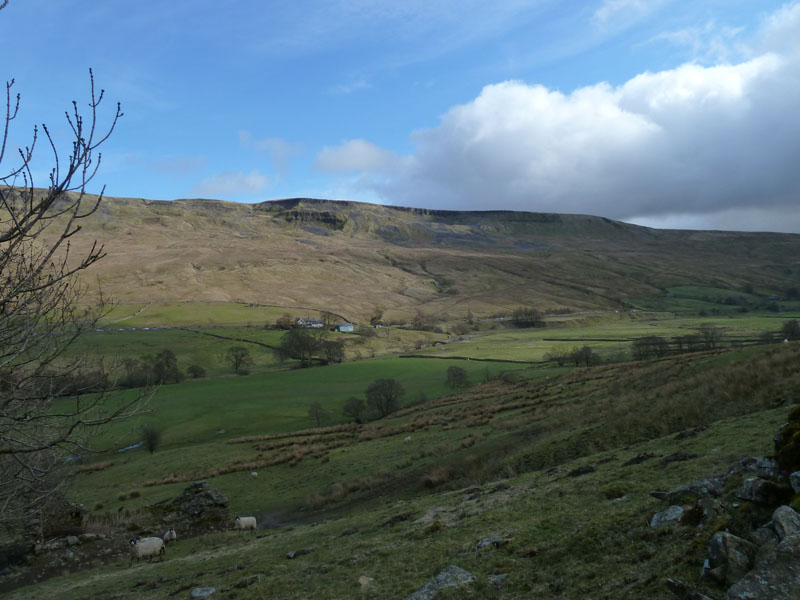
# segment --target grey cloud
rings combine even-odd
[[[800,5],[794,4],[766,22],[780,42],[775,49],[764,48],[739,63],[710,66],[689,63],[671,70],[642,74],[617,87],[601,83],[566,94],[512,80],[485,87],[475,100],[448,110],[437,127],[415,133],[416,150],[411,157],[399,157],[361,140],[373,161],[362,160],[360,185],[389,203],[459,209],[507,209],[597,214],[622,219],[665,217],[669,215],[716,215],[726,227],[747,228],[749,211],[796,211],[800,201],[800,124],[796,114],[800,99]],[[317,160],[328,164],[345,163],[355,148],[344,146],[327,150]]]

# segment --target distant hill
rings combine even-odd
[[[86,248],[95,238],[104,243],[108,255],[85,276],[92,285],[99,280],[104,292],[119,301],[219,300],[329,310],[358,322],[382,310],[386,319],[410,319],[419,311],[435,317],[462,318],[469,310],[476,316],[507,312],[522,304],[543,309],[622,309],[626,298],[664,296],[666,287],[699,285],[771,295],[800,285],[800,234],[657,230],[592,216],[504,211],[446,211],[386,206],[355,202],[297,198],[250,204],[198,199],[167,201],[107,197],[74,240],[75,249]]]

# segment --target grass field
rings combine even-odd
[[[755,306],[762,306],[766,303],[772,303],[775,308],[782,312],[800,312],[800,300],[792,300],[780,299],[770,300],[771,290],[762,290],[760,294],[736,290],[706,286],[675,286],[666,288],[663,296],[640,297],[627,299],[625,304],[638,309],[679,313],[695,313],[704,312],[709,314],[720,313],[737,313],[742,305]]]
[[[406,389],[404,403],[414,403],[422,394],[431,401],[452,391],[444,385],[447,366],[456,365],[466,368],[472,382],[478,382],[499,372],[521,369],[524,365],[424,359],[378,359],[353,363],[240,377],[221,377],[162,386],[150,401],[147,413],[136,419],[108,427],[94,442],[98,447],[112,450],[91,458],[95,462],[114,461],[114,467],[86,476],[92,483],[79,480],[75,489],[84,504],[102,502],[108,508],[115,506],[118,494],[149,480],[157,479],[174,472],[199,474],[252,454],[246,447],[226,443],[238,437],[286,433],[314,426],[308,415],[309,406],[317,402],[327,411],[329,424],[345,423],[345,419],[340,410],[349,396],[363,397],[364,389],[377,378],[394,378]],[[141,425],[155,424],[162,433],[162,447],[152,457],[142,449],[121,453],[113,451],[141,441]],[[175,486],[163,488],[145,488],[137,505],[161,500],[174,493]],[[262,508],[251,503],[263,502],[265,507],[274,508],[277,500],[240,492],[232,495],[245,507]],[[293,485],[295,501],[318,488],[321,480],[310,478],[311,486]],[[370,449],[364,456],[366,462],[372,464],[374,451]],[[245,477],[241,474],[228,477],[237,489],[236,480]],[[296,475],[295,469],[284,473],[288,481]],[[123,391],[123,398],[132,397],[136,390]],[[543,371],[538,376],[547,376],[551,371]]]
[[[723,343],[729,343],[731,339],[741,341],[748,339],[755,341],[763,331],[779,331],[784,321],[800,317],[800,312],[777,315],[769,312],[705,316],[684,316],[661,312],[655,313],[638,311],[630,312],[609,313],[589,317],[561,318],[548,327],[532,329],[506,329],[472,333],[456,343],[421,349],[418,354],[448,357],[469,357],[475,359],[490,358],[504,360],[543,361],[547,354],[569,353],[573,349],[587,344],[602,355],[611,355],[618,352],[627,353],[634,338],[650,336],[673,337],[695,333],[701,325],[708,324],[722,329]]]
[[[185,302],[123,303],[114,305],[99,323],[100,327],[181,327],[195,325],[207,325],[237,327],[260,327],[266,324],[273,325],[278,318],[287,313],[295,317],[299,316],[319,318],[322,314],[317,310],[298,307],[275,307],[235,302],[189,301]]]
[[[162,387],[151,415],[166,421],[163,447],[152,456],[141,450],[95,459],[115,463],[106,469],[78,476],[70,494],[97,515],[127,509],[131,515],[122,524],[143,520],[142,505],[176,496],[186,482],[143,487],[146,478],[171,472],[192,474],[238,460],[279,455],[284,449],[259,449],[259,444],[291,443],[288,452],[326,444],[325,439],[342,441],[294,462],[259,468],[258,479],[250,478],[248,469],[210,477],[207,481],[230,497],[232,513],[256,514],[261,521],[292,514],[297,521],[252,535],[218,532],[183,540],[169,550],[165,562],[128,567],[124,557],[76,574],[67,573],[9,594],[10,598],[56,597],[71,600],[88,597],[166,598],[208,585],[233,598],[353,597],[380,598],[405,597],[451,563],[468,570],[478,578],[471,586],[439,595],[443,598],[603,597],[614,600],[636,597],[668,597],[663,582],[669,576],[695,583],[713,529],[649,528],[650,516],[665,507],[649,494],[725,471],[742,456],[769,454],[775,429],[783,423],[800,390],[797,343],[673,357],[658,361],[582,369],[522,369],[511,378],[497,378],[459,395],[444,397],[443,372],[448,363],[468,367],[477,380],[484,365],[463,361],[390,359],[238,378],[227,378]],[[361,381],[377,376],[395,376],[411,390],[425,389],[430,400],[343,437],[334,429],[317,431],[318,442],[301,435],[304,403],[318,398],[332,407]],[[283,432],[290,436],[231,444],[235,436]],[[698,455],[693,459],[665,464],[660,459],[678,451]],[[625,489],[624,500],[614,502],[603,494],[609,484]],[[130,424],[106,433],[107,439],[136,435]],[[508,541],[497,547],[480,548],[480,541],[493,535]],[[655,457],[632,467],[623,463],[644,452]],[[701,425],[710,427],[679,439],[673,434]],[[287,551],[306,549],[309,555],[288,561]],[[592,467],[584,477],[566,476],[577,467]],[[357,583],[361,574],[375,579],[367,588]],[[310,511],[314,506],[327,508],[320,516]],[[225,423],[225,434],[213,429]]]

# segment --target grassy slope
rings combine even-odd
[[[269,319],[286,308],[295,313],[326,310],[361,323],[381,309],[389,319],[411,319],[418,309],[442,319],[463,318],[468,308],[477,316],[506,311],[525,303],[544,308],[620,308],[623,299],[660,297],[673,286],[707,286],[736,293],[749,283],[758,295],[780,294],[800,279],[800,235],[657,231],[582,215],[539,215],[532,213],[453,213],[405,210],[368,204],[318,201],[271,203],[255,206],[213,201],[150,202],[142,200],[109,198],[73,242],[77,250],[100,238],[109,255],[92,269],[92,284],[98,276],[106,294],[123,302],[184,301],[246,303],[230,309],[229,318],[240,324]],[[198,304],[198,322],[207,323],[208,313],[223,309]],[[271,308],[246,309],[247,302]]]
[[[138,488],[143,495],[131,505],[139,506],[172,497],[184,484],[142,488],[142,483],[176,473],[197,478],[211,470],[254,455],[249,447],[227,444],[229,440],[244,436],[286,433],[312,427],[307,410],[312,403],[319,402],[328,413],[332,424],[345,422],[340,410],[349,396],[362,396],[366,386],[377,378],[394,378],[406,388],[406,401],[414,401],[423,391],[428,398],[436,398],[449,392],[444,383],[446,367],[455,364],[466,367],[472,382],[497,372],[523,367],[514,364],[415,359],[377,359],[354,363],[241,377],[231,376],[163,386],[151,401],[148,412],[138,419],[110,426],[94,442],[99,447],[122,448],[141,440],[139,428],[144,423],[154,423],[162,430],[162,448],[152,457],[142,450],[96,456],[94,462],[114,461],[114,467],[84,476],[88,481],[78,481],[77,497],[88,506],[101,501],[107,511],[132,504],[117,501],[118,494]],[[330,484],[343,475],[322,466],[320,475],[293,484],[297,471],[286,466],[279,470],[290,496],[276,487],[266,494],[250,485],[248,479],[250,470],[221,477],[217,485],[235,500],[234,506],[243,510],[270,511],[285,507],[287,501],[299,503],[323,484]],[[364,465],[373,464],[379,450],[367,449],[362,458]]]
[[[166,598],[189,586],[214,586],[228,598],[348,597],[404,597],[449,564],[457,564],[479,577],[473,587],[440,596],[444,598],[533,597],[596,598],[669,597],[662,583],[667,575],[695,581],[711,532],[682,528],[654,531],[646,524],[651,514],[665,507],[647,494],[650,489],[665,489],[726,470],[739,456],[768,454],[772,435],[800,393],[799,346],[792,344],[573,371],[557,380],[533,371],[515,383],[494,382],[461,397],[444,398],[405,412],[380,425],[394,428],[385,437],[374,437],[328,451],[328,461],[308,456],[296,465],[263,469],[257,480],[241,479],[237,488],[220,476],[211,483],[235,491],[234,511],[257,512],[256,498],[278,493],[291,498],[293,487],[331,472],[346,480],[387,467],[429,474],[451,469],[440,477],[438,493],[423,492],[418,478],[387,478],[377,489],[352,492],[321,521],[268,531],[257,537],[221,532],[179,542],[164,563],[129,568],[120,561],[79,574],[62,576],[10,595],[11,599],[54,595],[67,600],[92,596],[135,598],[145,590],[149,598]],[[662,465],[655,459],[633,466],[621,465],[643,451],[664,456],[678,451],[695,452],[698,459]],[[475,551],[476,541],[492,534],[514,538],[506,548]],[[629,489],[625,501],[613,502],[601,495],[603,486],[620,481]],[[555,464],[566,470],[591,464],[597,471],[576,479],[544,469]],[[712,426],[694,437],[677,440],[674,432],[706,423]],[[375,578],[374,586],[360,591],[357,579],[361,574]],[[290,562],[284,554],[304,547],[312,552]],[[494,574],[508,575],[499,593],[490,580]],[[249,587],[235,588],[245,577],[261,574]],[[435,519],[445,526],[436,533],[427,529]],[[250,488],[252,499],[243,504],[238,496]],[[412,444],[401,442],[411,427]],[[235,451],[254,452],[246,443]],[[101,478],[113,468],[86,477]],[[470,445],[459,444],[468,437],[475,438]]]

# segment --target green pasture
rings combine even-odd
[[[781,293],[777,290],[764,290],[757,293],[750,293],[743,291],[705,286],[674,286],[666,289],[663,296],[651,297],[630,298],[625,301],[628,305],[637,309],[678,313],[697,312],[703,311],[710,312],[736,313],[740,310],[740,305],[725,303],[730,298],[743,301],[751,305],[757,305],[772,302],[768,299],[774,292],[778,297]],[[800,301],[775,300],[775,303],[781,311],[800,311]]]
[[[602,355],[629,350],[632,339],[648,336],[673,337],[695,333],[701,325],[708,324],[722,329],[724,345],[727,338],[738,340],[748,338],[755,340],[764,331],[779,332],[784,322],[797,316],[791,313],[779,315],[769,312],[717,315],[707,317],[691,316],[678,316],[668,313],[630,312],[620,312],[573,321],[562,319],[550,322],[548,327],[529,329],[507,329],[471,334],[456,342],[422,349],[417,354],[445,357],[467,357],[475,359],[492,359],[535,362],[544,360],[545,355],[567,352],[587,344]]]
[[[310,308],[296,307],[279,307],[255,305],[233,302],[192,301],[188,302],[122,303],[113,306],[110,311],[99,323],[99,327],[163,327],[172,326],[181,327],[195,325],[221,325],[235,327],[273,325],[276,319],[286,313],[294,317],[320,317],[321,311]]]
[[[224,355],[232,345],[247,347],[254,362],[250,369],[254,373],[277,369],[283,367],[270,349],[259,344],[276,347],[285,332],[258,328],[217,328],[190,330],[175,328],[150,328],[146,330],[138,328],[134,331],[111,329],[101,332],[91,332],[81,337],[69,350],[68,356],[86,356],[92,359],[104,358],[108,362],[118,362],[131,358],[139,360],[154,356],[163,350],[169,349],[177,356],[179,368],[184,371],[191,365],[198,365],[204,368],[209,376],[232,374],[232,370]],[[257,343],[250,343],[239,340],[250,340]]]
[[[524,367],[518,364],[428,359],[396,359],[375,360],[239,377],[235,376],[187,381],[159,388],[147,405],[147,412],[132,420],[107,426],[95,440],[95,447],[107,450],[90,458],[94,462],[113,461],[115,466],[105,470],[80,476],[74,489],[82,503],[102,502],[106,507],[116,505],[117,494],[136,488],[143,494],[134,504],[148,504],[175,495],[185,484],[141,488],[143,482],[173,473],[201,473],[255,455],[250,445],[226,444],[228,440],[241,437],[291,432],[316,426],[308,417],[308,408],[317,401],[328,413],[326,425],[347,422],[340,409],[349,396],[363,397],[364,389],[377,378],[394,378],[407,390],[401,404],[411,404],[423,394],[430,400],[453,392],[445,384],[446,369],[453,364],[465,368],[472,382],[478,382],[491,375]],[[230,489],[242,504],[242,508],[284,503],[287,498],[284,492],[270,498],[252,496],[253,486],[238,489],[248,473],[235,473],[215,478],[222,490]],[[290,498],[298,501],[325,482],[343,476],[328,466],[320,465],[321,481],[317,475],[304,481],[307,485],[291,483],[298,472],[287,466],[270,468],[294,490]],[[120,449],[142,440],[141,427],[146,424],[156,425],[162,433],[162,444],[153,456],[141,448],[120,453]],[[363,469],[372,464],[384,442],[379,440],[372,446],[359,446]],[[357,467],[347,467],[347,476],[359,476]],[[120,392],[122,399],[132,398],[136,390]]]

